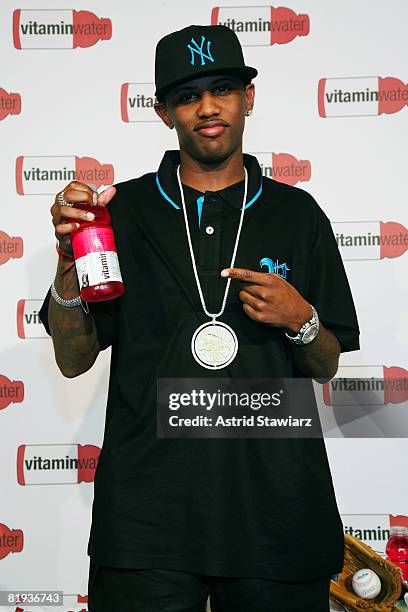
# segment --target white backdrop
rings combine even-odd
[[[267,174],[309,190],[327,214],[341,240],[356,243],[356,236],[378,236],[381,223],[394,222],[401,226],[383,226],[383,247],[341,247],[361,326],[361,350],[341,356],[341,366],[375,366],[373,377],[385,366],[408,369],[408,276],[406,251],[408,244],[406,195],[408,94],[407,37],[408,6],[404,0],[390,0],[385,4],[368,0],[335,2],[290,0],[280,10],[231,0],[217,11],[211,2],[152,0],[141,7],[133,2],[89,1],[79,5],[60,0],[57,12],[50,0],[17,3],[3,0],[0,10],[0,133],[1,209],[0,226],[1,322],[0,379],[1,485],[0,520],[0,590],[51,589],[64,591],[64,611],[86,610],[86,591],[88,564],[86,553],[93,484],[79,481],[77,469],[46,469],[50,457],[79,458],[92,474],[102,437],[108,381],[109,350],[100,354],[92,370],[76,379],[64,379],[54,363],[52,344],[38,320],[38,310],[56,269],[55,241],[49,211],[55,193],[71,180],[73,173],[99,185],[122,181],[156,169],[165,149],[178,147],[176,136],[157,121],[152,108],[155,44],[163,35],[192,23],[209,24],[212,19],[242,30],[248,22],[272,22],[272,33],[263,31],[239,32],[247,64],[257,67],[255,111],[246,123],[245,152],[257,154]],[[340,512],[347,532],[357,535],[383,553],[393,515],[408,524],[407,443],[405,438],[387,439],[380,429],[376,438],[327,438],[326,443]],[[63,24],[65,34],[44,35],[45,24]],[[66,25],[73,21],[82,35],[71,36]],[[91,11],[98,23],[88,14],[73,15],[73,11]],[[106,37],[98,42],[92,32]]]

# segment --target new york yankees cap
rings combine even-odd
[[[184,82],[203,76],[214,74],[226,74],[240,78],[246,84],[259,73],[256,69],[245,65],[242,49],[238,37],[232,29],[222,25],[192,25],[164,36],[156,45],[155,70],[156,97],[160,101],[166,93],[174,87]]]

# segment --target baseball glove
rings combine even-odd
[[[345,534],[344,566],[336,581],[332,579],[330,583],[330,596],[349,611],[356,611],[367,610],[371,612],[391,612],[398,611],[394,604],[400,596],[403,584],[399,568],[379,555],[369,546],[354,536]],[[352,574],[363,568],[369,568],[377,574],[381,581],[381,590],[378,596],[369,600],[363,599],[356,595],[352,588]]]

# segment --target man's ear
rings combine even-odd
[[[156,102],[154,105],[154,109],[157,114],[160,118],[165,124],[165,125],[171,129],[172,129],[174,128],[174,124],[169,115],[167,108],[165,104],[160,102]]]
[[[249,83],[245,88],[245,101],[247,110],[252,110],[254,105],[255,91],[255,87],[253,83]]]

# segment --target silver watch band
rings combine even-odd
[[[312,310],[312,316],[310,320],[303,324],[298,333],[294,337],[285,332],[285,336],[294,344],[299,345],[304,345],[309,343],[315,338],[319,331],[320,324],[319,323],[319,318],[316,310],[313,305],[310,305]]]

